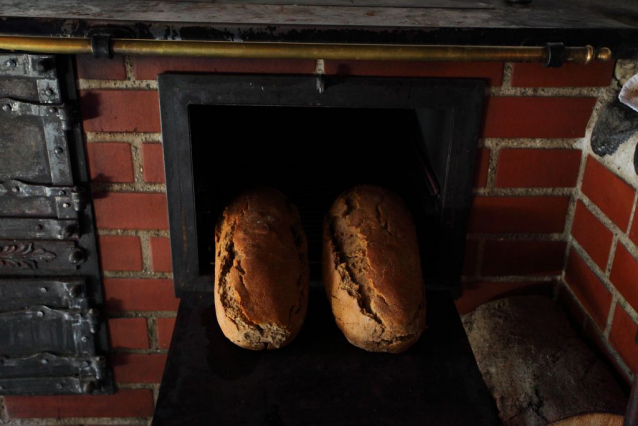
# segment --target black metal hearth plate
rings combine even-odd
[[[495,404],[482,379],[452,299],[447,292],[429,292],[427,302],[428,329],[412,348],[400,355],[370,353],[350,345],[335,324],[323,290],[315,288],[311,292],[307,318],[299,335],[288,347],[279,350],[254,352],[237,347],[225,338],[216,322],[212,293],[188,293],[182,298],[152,426],[177,425],[262,425],[266,426],[315,425],[500,425]]]

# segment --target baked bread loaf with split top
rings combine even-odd
[[[214,294],[216,317],[223,333],[230,341],[244,348],[255,350],[280,348],[290,343],[298,333],[304,321],[307,309],[309,285],[309,269],[307,253],[307,242],[297,208],[280,192],[271,188],[259,188],[241,194],[226,207],[216,228],[215,237],[215,275]]]
[[[322,264],[324,284],[337,325],[352,344],[367,351],[398,353],[405,351],[418,340],[425,328],[425,294],[416,231],[413,219],[404,202],[398,195],[377,186],[361,185],[343,193],[334,202],[324,222],[324,239]]]

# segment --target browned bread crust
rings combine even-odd
[[[306,238],[297,209],[281,192],[270,188],[261,188],[241,194],[227,206],[216,229],[215,242],[216,250],[214,295],[217,320],[225,336],[234,343],[244,348],[256,350],[281,348],[291,342],[299,331],[305,318],[308,303],[309,275]]]
[[[399,196],[382,188],[362,184],[342,194],[334,202],[324,222],[323,277],[327,293],[337,325],[352,344],[368,351],[398,353],[405,351],[418,340],[425,328],[425,294],[414,222],[407,208]]]

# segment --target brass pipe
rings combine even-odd
[[[36,37],[26,37],[0,36],[0,49],[14,51],[21,51],[39,53],[64,54],[89,54],[93,53],[90,39],[76,38],[58,38]]]
[[[429,61],[458,61],[462,62],[485,61],[508,62],[547,62],[548,50],[543,47],[433,45],[330,44],[314,43],[183,41],[116,39],[111,39],[111,51],[115,54],[151,56],[180,56],[203,57],[293,59],[362,60]],[[0,49],[44,53],[77,54],[93,53],[91,39],[0,36]],[[611,60],[611,51],[605,47],[597,51],[590,46],[565,48],[565,61],[586,64],[593,60],[606,61]]]

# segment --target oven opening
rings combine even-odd
[[[419,424],[426,418],[437,424],[496,424],[495,410],[474,359],[452,299],[459,293],[476,150],[483,110],[484,82],[476,80],[454,80],[387,78],[327,78],[324,91],[319,92],[313,76],[166,74],[158,78],[175,289],[181,300],[153,425],[218,423],[223,424]],[[340,193],[361,183],[382,186],[402,196],[414,218],[426,287],[426,331],[407,352],[397,355],[369,353],[350,344],[337,327],[320,275],[323,218]],[[257,186],[272,186],[288,196],[297,205],[309,244],[311,287],[305,321],[295,341],[279,351],[247,351],[228,340],[217,323],[214,302],[214,228],[224,208],[238,193]],[[462,409],[449,410],[450,400]]]
[[[402,196],[414,217],[420,239],[420,249],[424,271],[431,271],[434,265],[438,220],[436,214],[436,192],[438,187],[426,161],[424,138],[436,130],[428,124],[442,122],[431,118],[445,118],[446,110],[434,110],[420,114],[430,119],[417,119],[418,111],[413,109],[237,106],[190,105],[189,109],[200,264],[200,275],[214,275],[214,227],[225,206],[235,196],[246,189],[263,185],[271,186],[284,192],[298,207],[308,239],[311,282],[320,287],[321,235],[323,217],[339,193],[359,184],[373,184],[387,188]]]
[[[164,74],[159,77],[160,100],[174,279],[177,297],[187,292],[212,292],[214,271],[214,228],[224,208],[232,198],[251,187],[272,186],[286,194],[298,207],[309,244],[311,279],[314,285],[322,285],[319,272],[322,220],[335,198],[344,191],[358,184],[378,185],[399,194],[405,201],[415,220],[425,282],[428,290],[448,290],[454,298],[459,294],[477,142],[483,110],[484,82],[477,80],[430,80],[403,78],[349,78],[327,79],[324,92],[317,91],[315,78],[307,76],[200,75]]]

